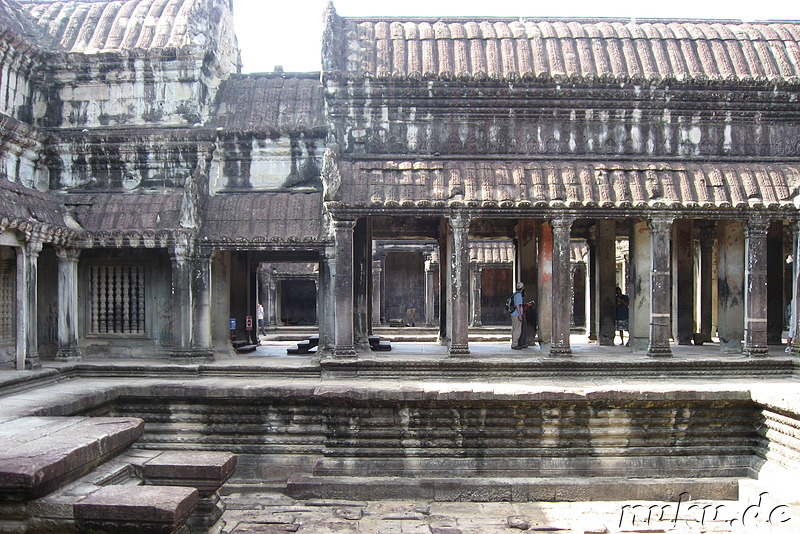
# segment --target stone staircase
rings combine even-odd
[[[224,507],[217,491],[233,475],[237,458],[233,454],[220,452],[168,451],[138,451],[130,447],[144,435],[144,421],[131,417],[33,417],[5,418],[0,424],[0,530],[4,532],[38,532],[197,533],[220,532]]]

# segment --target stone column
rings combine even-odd
[[[792,340],[791,352],[794,357],[800,356],[800,335],[796,334],[800,331],[800,306],[797,305],[800,303],[800,264],[797,263],[800,261],[800,221],[794,222],[793,241],[793,276],[793,284],[792,299],[790,303],[791,309],[790,321],[794,324],[794,329],[795,335]]]
[[[746,266],[745,275],[745,335],[744,354],[753,357],[762,357],[768,355],[767,340],[767,234],[769,226],[769,220],[762,217],[752,217],[747,222],[745,229]]]
[[[588,308],[588,315],[587,319],[588,327],[588,337],[589,341],[597,341],[598,337],[597,312],[597,248],[594,237],[597,229],[591,228],[589,230],[592,237],[586,241],[589,248],[589,265],[587,270],[588,286],[587,292],[589,297],[587,300]]]
[[[537,304],[535,308],[529,309],[530,313],[537,314],[533,319],[535,326],[528,323],[526,344],[532,345],[536,343],[539,328],[538,315],[539,301],[537,267],[537,228],[540,223],[534,219],[520,219],[516,227],[516,233],[515,254],[517,279],[525,284],[526,292],[525,301],[533,300]],[[514,290],[513,283],[508,289],[508,295]]]
[[[382,308],[382,288],[383,266],[383,258],[379,257],[377,253],[374,253],[372,263],[372,322],[373,326],[382,324],[381,310]]]
[[[649,346],[650,334],[650,312],[651,278],[650,274],[651,264],[651,239],[649,226],[646,221],[636,221],[631,224],[630,247],[631,262],[630,277],[630,284],[628,291],[630,304],[629,309],[630,344],[632,352],[645,352]]]
[[[460,355],[469,354],[468,341],[469,309],[469,247],[468,234],[470,223],[470,218],[464,214],[458,213],[448,218],[450,231],[448,251],[449,261],[449,311],[450,316],[449,351],[449,355]]]
[[[312,281],[314,281],[315,289],[315,323],[314,321],[315,326],[319,327],[320,323],[320,282],[318,277]]]
[[[335,243],[336,264],[334,276],[333,301],[335,322],[334,329],[335,342],[334,347],[334,355],[338,357],[353,357],[357,354],[354,345],[354,326],[353,322],[354,312],[353,252],[354,220],[333,220]]]
[[[549,352],[550,356],[571,356],[570,337],[570,315],[572,299],[572,289],[570,247],[570,237],[573,218],[559,218],[551,220],[550,224],[553,232],[552,267],[552,343]]]
[[[553,324],[553,233],[550,224],[543,223],[539,225],[538,246],[538,262],[537,293],[539,298],[537,302],[538,320],[542,350],[549,352],[553,338],[552,328]]]
[[[435,266],[433,262],[433,253],[426,253],[425,258],[425,326],[434,326],[435,316]]]
[[[671,325],[670,302],[670,242],[672,222],[672,218],[663,216],[654,218],[649,221],[651,248],[651,255],[650,318],[651,316],[649,343],[647,354],[652,357],[668,357],[672,356],[670,344]]]
[[[596,328],[598,344],[602,346],[609,346],[614,345],[616,330],[616,225],[614,220],[600,219],[596,221],[595,247],[596,255],[595,289],[596,293],[595,299],[597,324]]]
[[[26,243],[24,249],[26,267],[25,271],[25,291],[27,315],[25,319],[26,323],[25,369],[37,369],[41,367],[38,349],[38,257],[43,247],[43,243],[37,240],[33,240]]]
[[[718,223],[719,241],[718,280],[719,287],[718,294],[718,329],[721,351],[728,353],[740,353],[742,349],[742,341],[744,337],[744,294],[744,255],[745,241],[742,226],[738,221],[722,221]]]
[[[211,278],[212,250],[202,250],[194,257],[195,273],[192,282],[193,301],[194,301],[192,334],[193,338],[192,347],[194,356],[208,358],[213,357],[211,329],[211,304],[212,300],[211,289]],[[257,321],[254,327],[257,331]]]
[[[184,245],[176,245],[170,249],[171,269],[171,289],[172,299],[171,308],[172,330],[172,347],[169,354],[173,358],[192,358],[192,311],[193,307],[192,282],[192,259],[189,254],[188,248]]]
[[[56,253],[58,260],[58,281],[57,285],[58,297],[57,320],[58,349],[56,355],[56,360],[63,361],[74,361],[82,359],[78,344],[78,259],[81,251],[77,249],[57,248]]]
[[[372,253],[371,220],[367,218],[359,218],[354,225],[353,238],[353,303],[354,345],[360,351],[369,350],[368,337],[371,331],[371,318]]]
[[[334,329],[335,321],[334,292],[336,275],[336,246],[327,246],[324,251],[319,266],[319,285],[320,289],[319,296],[320,303],[319,326],[319,334],[320,354],[330,355],[335,347],[335,333]],[[274,279],[270,290],[274,293]]]
[[[711,341],[713,333],[712,329],[713,317],[713,266],[715,239],[713,222],[711,228],[704,228],[700,230],[700,324],[699,331],[702,341],[707,342]]]
[[[482,285],[482,268],[476,265],[471,268],[472,280],[472,313],[470,326],[478,327],[482,326],[482,308],[481,303]]]
[[[672,255],[673,259],[672,308],[672,317],[673,337],[679,345],[690,345],[695,328],[694,314],[695,306],[694,281],[694,250],[693,221],[684,219],[675,221],[673,227]]]
[[[277,281],[272,271],[267,276],[266,281],[268,301],[266,312],[267,317],[266,318],[270,329],[276,329],[278,325],[278,308],[277,285]]]

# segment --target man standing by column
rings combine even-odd
[[[524,285],[521,281],[516,284],[516,291],[513,295],[513,301],[514,309],[511,314],[512,332],[511,348],[516,350],[526,348],[527,331],[525,317],[525,308],[523,303]]]

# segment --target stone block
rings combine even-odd
[[[237,461],[236,455],[225,452],[203,451],[168,451],[149,461],[144,466],[144,475],[146,480],[154,484],[169,486],[185,486],[197,488],[202,498],[217,491],[232,475],[236,467]]]
[[[96,466],[126,449],[143,435],[144,422],[137,418],[76,418],[21,418],[5,426],[16,426],[20,431],[11,433],[6,429],[0,433],[0,493],[11,498],[35,498],[49,493],[87,473]]]
[[[125,534],[129,533],[170,534],[182,527],[188,518],[198,500],[198,491],[193,488],[170,486],[129,486],[106,486],[73,505],[74,514],[77,527],[83,531],[97,530]]]

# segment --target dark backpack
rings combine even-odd
[[[516,309],[516,307],[514,303],[514,297],[517,293],[518,292],[514,292],[511,296],[508,297],[505,303],[505,308],[506,312],[510,314],[514,312]]]

